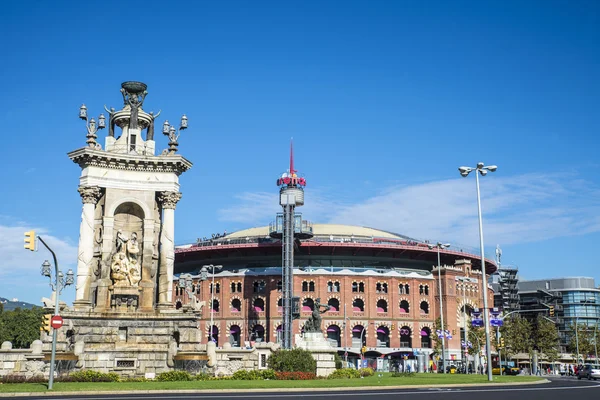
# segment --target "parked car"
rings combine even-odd
[[[502,366],[502,374],[505,375],[518,375],[520,372],[519,368],[515,367]],[[492,374],[495,375],[500,375],[500,368],[498,367],[494,367],[496,368],[492,368]]]
[[[577,377],[580,381],[582,378],[586,378],[589,380],[593,379],[596,380],[600,377],[600,365],[597,365],[587,364],[577,370]]]

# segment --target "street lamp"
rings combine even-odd
[[[210,313],[211,316],[210,321],[209,336],[211,341],[216,342],[213,335],[214,311],[213,313],[214,299],[214,279],[215,269],[220,270],[224,267],[221,265],[216,265],[209,264],[211,265],[204,265],[201,270],[201,276],[206,277],[207,275],[207,271],[211,268],[212,277],[211,290]]]
[[[164,121],[162,133],[169,138],[169,148],[168,153],[174,154],[177,150],[178,143],[178,139],[182,131],[188,128],[188,119],[185,114],[181,117],[179,129],[177,129],[173,126],[169,124],[168,120]]]
[[[578,330],[578,319],[579,317],[577,313],[576,316],[575,330],[576,340],[576,345],[577,357],[576,362],[579,363],[580,357],[579,349]],[[590,304],[590,299],[580,300],[580,304],[584,304],[586,316],[587,318],[587,304]],[[596,363],[597,361],[597,348],[596,350]],[[594,336],[594,342],[596,342],[596,336]],[[588,326],[586,322],[586,327]],[[597,323],[596,326],[597,328]]]
[[[45,260],[42,265],[41,271],[41,275],[49,278],[53,294],[55,305],[54,315],[58,317],[60,313],[59,306],[59,296],[64,287],[68,286],[74,283],[74,274],[71,268],[69,269],[65,278],[64,274],[58,269],[58,265],[56,255],[48,246],[41,237],[37,237],[52,254],[54,262],[55,270],[54,281],[52,280],[51,265],[48,260]],[[50,370],[48,388],[48,389],[52,391],[56,356],[57,329],[54,327],[52,337],[52,344]]]
[[[433,249],[435,247],[437,250],[438,283],[439,297],[440,317],[441,321],[441,325],[442,355],[442,363],[443,373],[446,374],[445,361],[445,332],[444,321],[443,306],[442,289],[441,270],[440,253],[440,249],[442,249],[450,247],[450,244],[443,244],[439,241],[436,245],[428,244],[429,249]]]
[[[476,171],[476,184],[478,209],[479,231],[481,259],[482,283],[482,293],[483,297],[485,333],[486,341],[486,354],[488,374],[488,381],[493,381],[492,371],[491,354],[490,333],[488,309],[487,288],[487,281],[485,267],[484,242],[483,235],[481,205],[479,179],[479,173],[483,176],[487,175],[488,172],[494,172],[497,170],[497,166],[493,165],[489,166],[485,166],[483,162],[479,162],[476,167],[472,168],[463,166],[459,167],[460,176],[467,177],[471,171]]]
[[[463,316],[463,322],[464,342],[466,343],[468,342],[467,329],[467,324],[466,317],[467,319],[466,300],[466,282],[471,282],[471,278],[465,277],[457,277],[458,281],[462,282],[463,286],[462,288],[463,292],[463,308],[462,312]],[[468,353],[467,349],[463,345],[464,349],[464,360],[463,360],[468,374]]]
[[[79,118],[86,122],[86,126],[88,133],[86,136],[88,140],[86,142],[90,148],[94,148],[98,145],[96,141],[97,135],[97,131],[106,128],[106,119],[104,114],[100,114],[97,121],[93,118],[88,120],[87,107],[83,103],[79,110]]]

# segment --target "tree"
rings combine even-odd
[[[481,352],[481,346],[485,346],[485,329],[482,327],[472,327],[468,331],[467,337],[473,346],[467,350],[470,355],[475,355]]]
[[[433,348],[433,354],[438,355],[436,354],[441,354],[442,350],[442,339],[438,336],[437,331],[441,329],[441,318],[437,318],[434,323],[433,331],[432,334],[432,338],[434,343]],[[448,329],[448,325],[444,324],[445,328],[443,329]]]
[[[579,354],[576,358],[580,356],[584,361],[588,358],[588,355],[594,352],[594,330],[589,328],[586,324],[570,324],[570,331],[568,345],[569,350],[575,354],[577,353],[577,344],[579,349]]]
[[[509,318],[505,318],[503,325],[500,329],[501,334],[504,339],[506,350],[509,355],[519,353],[525,353],[532,354],[534,343],[532,336],[532,328],[530,323],[525,319],[518,315],[514,315]]]
[[[538,314],[536,321],[536,327],[534,339],[535,345],[541,353],[548,357],[549,361],[553,362],[557,360],[559,356],[559,337],[557,328],[554,322]]]
[[[0,343],[6,341],[12,342],[14,348],[29,348],[33,341],[40,339],[40,329],[42,325],[43,308],[38,307],[31,309],[22,309],[18,308],[12,311],[8,311],[0,313]]]

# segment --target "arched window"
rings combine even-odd
[[[282,281],[277,281],[277,290],[278,292],[282,292]]]
[[[408,326],[404,326],[399,330],[400,336],[400,347],[408,348],[412,348],[412,345],[411,330]]]
[[[358,292],[358,284],[355,280],[353,283],[352,281],[352,292]]]
[[[334,282],[334,292],[340,292],[340,282]]]
[[[335,298],[331,298],[328,300],[328,304],[330,307],[330,311],[334,311],[332,312],[338,311],[340,310],[339,305],[339,300]]]
[[[419,285],[419,294],[422,295],[424,294],[424,285],[420,284],[422,285]]]
[[[236,292],[236,284],[235,282],[231,282],[231,292],[234,293]]]
[[[426,301],[422,301],[420,304],[420,312],[423,314],[429,314],[429,305]]]
[[[231,302],[231,312],[232,312],[236,313],[241,311],[241,303],[240,299],[234,298]]]
[[[217,299],[213,299],[212,304],[211,311],[217,313],[215,312],[219,312],[219,301]]]
[[[212,292],[210,293],[220,293],[220,283],[215,283],[213,288],[213,283],[211,283],[209,289]],[[213,291],[214,288],[214,292]]]
[[[364,302],[362,299],[358,298],[354,300],[352,304],[353,308],[353,311],[358,312],[363,312],[364,310]]]
[[[430,286],[426,285],[424,287],[424,293],[425,295],[429,295],[429,287]]]
[[[380,313],[386,313],[388,310],[387,301],[383,299],[381,299],[377,301],[377,312]]]
[[[306,298],[302,304],[302,311],[305,312],[311,312],[313,309],[314,311],[314,303],[313,299],[309,298]]]
[[[405,284],[404,287],[405,287],[404,289],[405,293],[403,294],[409,295],[410,293],[410,288],[409,284]]]
[[[408,313],[410,312],[409,305],[408,301],[406,300],[402,300],[399,305],[400,311],[400,313]]]
[[[398,285],[398,293],[401,294],[406,294],[405,292],[404,283],[403,285],[402,283]]]
[[[382,293],[386,293],[387,295],[388,291],[388,284],[386,283],[382,283]]]
[[[277,302],[277,309],[279,313],[283,312],[283,299],[281,298],[279,298]]]
[[[333,292],[333,283],[332,281],[328,281],[327,284],[327,292]]]
[[[421,347],[424,348],[432,348],[431,332],[430,328],[426,327],[425,327],[420,331],[421,337]]]
[[[242,291],[242,284],[243,283],[239,282],[237,284],[237,292],[241,293]]]
[[[253,286],[254,293],[264,293],[265,291],[265,281],[261,281],[254,281]]]
[[[307,281],[303,281],[302,284],[302,292],[308,292],[308,283]]]
[[[258,343],[262,342],[264,341],[265,331],[264,327],[261,325],[255,325],[252,330],[251,335],[251,340],[253,340]]]
[[[214,341],[217,346],[218,346],[219,331],[217,327],[218,326],[213,325],[212,328],[212,336],[210,331],[209,334],[207,336],[208,341]]]
[[[376,331],[377,335],[377,347],[389,347],[390,342],[389,333],[389,328],[385,326],[379,326]]]
[[[381,293],[382,291],[382,285],[379,281],[377,284],[376,282],[376,293]]]
[[[261,298],[256,298],[254,301],[253,305],[255,313],[256,312],[263,312],[264,310],[264,305],[265,307],[264,300]]]
[[[327,329],[327,338],[330,344],[334,347],[341,347],[341,340],[340,327],[336,325],[330,325]]]
[[[365,345],[366,345],[366,338],[364,332],[363,334],[364,327],[361,325],[357,325],[352,328],[352,347],[360,348]]]
[[[230,338],[229,336],[231,346],[234,347],[240,347],[241,330],[239,326],[237,325],[232,325],[230,328]]]
[[[362,282],[360,282],[358,288],[359,292],[360,292],[364,293],[365,289],[365,284]]]
[[[315,290],[315,282],[311,281],[310,283],[309,281],[309,292],[314,292]]]

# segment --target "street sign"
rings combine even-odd
[[[62,327],[63,325],[63,319],[61,316],[57,315],[51,317],[51,327],[55,329],[58,329]]]

